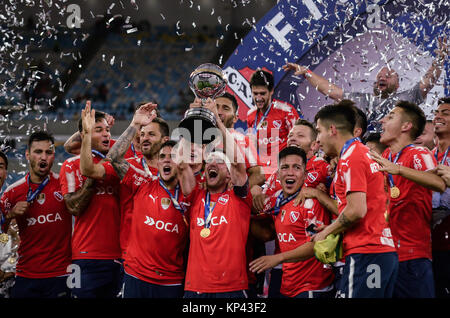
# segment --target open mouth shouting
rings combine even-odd
[[[40,161],[37,166],[40,172],[42,173],[47,171],[48,170],[49,164],[45,161]]]
[[[216,179],[218,176],[218,171],[214,168],[212,168],[208,170],[208,176],[211,181]]]
[[[377,84],[378,89],[381,91],[385,90],[388,86],[387,82],[384,80],[379,80]]]
[[[292,177],[287,177],[284,181],[285,187],[285,191],[286,189],[289,193],[294,191],[295,189],[296,191],[297,182],[296,178]]]
[[[101,142],[101,143],[103,147],[108,148],[109,148],[110,143],[109,139],[106,139]]]
[[[161,170],[160,174],[166,177],[169,177],[171,175],[172,171],[172,169],[170,165],[165,165],[164,167],[163,165],[162,172]]]

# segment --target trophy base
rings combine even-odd
[[[218,129],[214,122],[204,116],[200,115],[191,115],[184,118],[180,123],[178,127],[186,129],[190,133],[180,134],[186,139],[192,143],[201,144],[208,144],[213,141],[218,134]]]

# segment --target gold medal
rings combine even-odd
[[[1,233],[3,234],[0,234],[0,243],[6,244],[7,242],[8,244],[9,239],[9,235],[5,233]]]
[[[394,186],[390,188],[390,192],[391,198],[395,199],[399,197],[400,193],[400,191],[398,187]]]
[[[204,238],[207,238],[210,234],[210,229],[208,228],[203,228],[200,233],[200,236]]]

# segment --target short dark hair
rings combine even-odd
[[[0,157],[3,158],[3,159],[5,163],[5,167],[7,170],[8,166],[8,160],[6,154],[2,151],[0,151]]]
[[[170,132],[169,126],[167,122],[163,119],[160,117],[155,117],[152,121],[152,123],[156,123],[159,125],[159,129],[161,134],[161,137],[164,137],[169,136]]]
[[[232,105],[234,109],[235,114],[237,114],[238,110],[238,103],[234,95],[228,92],[226,92],[222,95],[217,97],[217,98],[221,98],[220,97],[229,99],[232,103]]]
[[[257,86],[266,86],[270,92],[271,91],[272,91],[274,87],[274,78],[272,74],[267,71],[258,68],[252,75],[250,79],[250,87]]]
[[[311,131],[311,140],[314,141],[316,140],[317,136],[317,131],[315,127],[312,123],[307,120],[301,118],[297,120],[294,125],[296,126],[300,126],[301,125],[309,127]]]
[[[31,149],[31,146],[33,142],[38,141],[50,141],[53,145],[54,143],[54,138],[49,132],[45,131],[36,131],[31,134],[28,140],[28,149]]]
[[[364,144],[366,144],[369,142],[375,143],[376,144],[376,148],[381,152],[379,153],[383,153],[384,151],[388,146],[380,142],[381,134],[380,132],[372,132],[374,133],[369,133],[364,139]]]
[[[355,125],[356,127],[360,127],[362,129],[361,136],[362,137],[366,134],[367,130],[368,123],[366,114],[359,108],[355,106],[356,114],[357,114],[356,119]]]
[[[349,100],[343,100],[336,104],[328,105],[321,107],[317,113],[316,113],[314,121],[317,123],[318,120],[331,122],[331,123],[335,124],[338,130],[343,130],[352,134],[356,124],[357,117],[357,113],[353,102]]]
[[[176,146],[177,142],[173,140],[168,140],[166,141],[161,145],[160,150],[164,148],[165,147],[169,147],[174,148]]]
[[[106,119],[106,113],[101,111],[96,110],[95,113],[95,121],[96,123],[100,121],[102,119]],[[81,132],[82,132],[82,119],[81,116],[78,122],[78,131]]]
[[[364,141],[364,143],[371,142],[380,142],[381,134],[380,132],[374,132],[369,134],[363,139]]]
[[[394,106],[401,108],[412,124],[411,135],[412,138],[415,139],[420,136],[423,132],[424,128],[426,124],[426,117],[422,109],[416,104],[411,102],[405,101],[400,101]]]
[[[438,100],[438,105],[445,104],[450,104],[450,97],[443,97]]]
[[[292,146],[288,146],[281,150],[278,157],[278,163],[280,163],[282,159],[288,156],[289,155],[296,155],[301,157],[302,159],[303,166],[306,167],[307,156],[306,155],[305,151],[299,147]]]

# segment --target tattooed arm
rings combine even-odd
[[[148,103],[141,106],[136,112],[130,125],[122,134],[113,146],[109,151],[107,155],[107,159],[109,159],[116,172],[121,180],[123,179],[129,167],[129,163],[124,159],[124,155],[129,147],[134,137],[141,127],[150,124],[151,122],[156,116],[154,111],[157,105],[152,103]]]
[[[69,213],[75,216],[79,216],[88,206],[92,197],[95,192],[95,179],[88,178],[84,183],[80,189],[75,192],[67,194],[64,197],[65,204]]]
[[[367,209],[366,192],[349,192],[346,196],[347,204],[343,211],[339,215],[336,221],[326,227],[314,237],[314,241],[319,241],[324,239],[330,234],[337,234],[342,232],[346,230],[354,225],[361,220],[367,214]]]
[[[75,155],[79,155],[80,154],[81,144],[82,138],[81,140],[81,135],[79,131],[76,131],[64,144],[64,148],[67,153]]]

